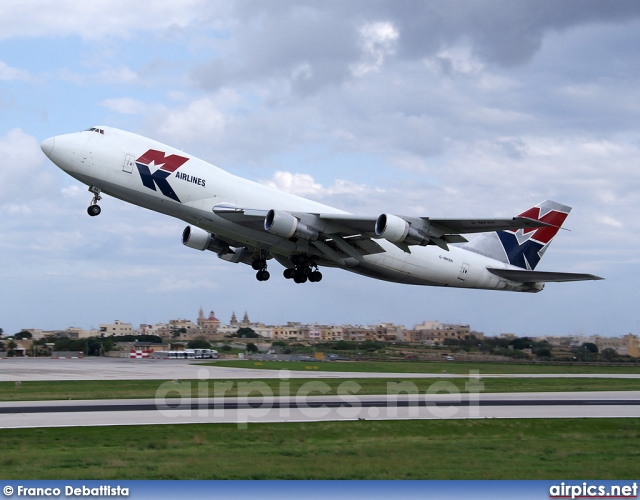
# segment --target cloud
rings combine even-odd
[[[376,189],[366,185],[359,185],[347,180],[340,179],[336,179],[332,185],[326,188],[315,181],[311,175],[306,174],[277,171],[270,180],[263,180],[261,183],[270,187],[289,193],[301,196],[307,196],[315,198],[321,198],[339,195],[360,196],[369,196],[375,193],[384,192],[380,189]]]
[[[623,224],[619,221],[609,216],[605,215],[599,215],[598,214],[597,219],[598,222],[616,229],[621,229],[623,228]]]
[[[298,2],[284,1],[257,6],[252,2],[233,2],[233,14],[239,22],[231,23],[232,40],[220,45],[222,53],[192,71],[192,77],[202,88],[210,90],[277,79],[295,95],[308,96],[327,86],[338,85],[378,71],[389,59],[397,63],[435,60],[443,72],[456,76],[477,75],[485,65],[511,67],[526,64],[541,50],[545,37],[552,33],[565,32],[585,25],[627,22],[640,19],[640,4],[625,0],[609,3],[606,7],[596,2],[564,1],[561,8],[552,0],[537,1],[525,0],[515,5],[508,0],[490,0],[486,2],[466,2],[463,9],[457,2],[427,1],[409,5],[402,2],[373,2],[358,0],[348,2],[314,2],[301,6]]]
[[[32,301],[16,299],[7,309],[61,299],[45,313],[66,323],[68,303],[76,304],[84,320],[90,313],[138,316],[143,306],[149,316],[191,311],[214,286],[226,292],[213,298],[231,310],[231,302],[258,304],[268,321],[274,305],[260,303],[265,287],[237,286],[238,279],[255,286],[252,270],[180,247],[183,223],[104,196],[102,216],[90,219],[85,212],[90,196],[85,187],[48,163],[35,138],[85,127],[87,120],[128,129],[182,148],[243,177],[357,213],[376,215],[383,212],[438,217],[511,216],[548,197],[574,206],[569,222],[572,233],[562,232],[545,262],[549,269],[585,271],[626,278],[639,243],[640,178],[638,172],[638,35],[640,3],[633,1],[596,2],[541,0],[492,0],[464,2],[312,1],[124,2],[46,2],[27,0],[4,5],[0,31],[6,54],[0,67],[3,85],[0,150],[4,158],[0,191],[1,244],[6,265],[2,279]],[[540,310],[555,301],[570,310],[569,296],[590,289],[599,305],[597,288],[548,286],[541,298],[460,294],[445,290],[392,288],[398,302],[412,307],[385,306],[391,285],[328,270],[322,288],[293,290],[275,277],[266,285],[287,299],[279,315],[289,321],[292,302],[311,316],[336,309],[328,296],[343,286],[368,290],[364,303],[383,307],[349,307],[341,313],[346,321],[362,321],[374,308],[380,320],[423,321],[424,300],[453,321],[473,321],[482,309],[492,330],[532,328],[536,313],[516,320],[491,313],[496,303],[519,310]],[[592,308],[587,328],[609,327],[610,316]],[[85,289],[87,276],[103,282],[98,300],[76,291]],[[635,287],[615,281],[624,296],[636,301]],[[160,288],[153,301],[130,301]],[[634,326],[633,319],[620,314],[615,324]],[[446,303],[470,303],[463,313]],[[47,281],[45,271],[63,278]],[[557,316],[558,325],[575,321]],[[134,274],[133,268],[147,269],[148,274]]]
[[[122,98],[113,98],[102,101],[101,105],[111,110],[121,114],[133,115],[142,114],[148,110],[148,106],[144,102],[128,97]]]
[[[123,0],[115,0],[107,2],[76,2],[72,0],[60,0],[52,3],[39,0],[24,0],[3,5],[3,14],[0,18],[0,39],[38,37],[78,36],[88,40],[97,40],[109,37],[131,38],[136,34],[141,32],[158,31],[165,32],[172,29],[186,27],[198,18],[198,12],[208,3],[201,0],[185,0],[177,3],[169,0],[130,2]]]
[[[360,43],[362,51],[361,61],[351,66],[351,71],[355,76],[360,77],[372,72],[378,72],[384,62],[386,56],[393,54],[399,37],[399,34],[391,22],[385,21],[366,23],[359,28]]]
[[[32,79],[28,71],[12,67],[8,65],[4,62],[0,60],[0,80],[5,81],[28,81]]]
[[[302,196],[317,195],[323,191],[323,186],[315,182],[312,176],[308,174],[290,173],[291,172],[276,171],[271,180],[263,181],[263,184],[280,190],[286,192]]]
[[[174,140],[191,142],[205,140],[221,133],[228,123],[228,119],[211,97],[203,97],[203,98],[193,101],[183,108],[174,108],[163,112],[158,131],[163,137],[170,137]]]
[[[7,132],[4,136],[0,136],[0,155],[3,159],[0,169],[2,173],[2,181],[0,185],[0,205],[11,204],[15,207],[15,203],[23,203],[26,198],[32,199],[51,186],[51,177],[47,172],[41,171],[46,159],[39,146],[39,141],[19,128],[15,128]],[[20,189],[15,188],[20,185]]]

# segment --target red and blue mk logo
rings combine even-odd
[[[173,173],[190,159],[180,156],[174,154],[167,156],[161,151],[150,149],[136,160],[136,164],[144,186],[155,191],[156,191],[156,185],[163,195],[176,201],[181,202],[166,178]],[[150,168],[152,164],[156,167],[159,167],[155,172],[151,173]]]

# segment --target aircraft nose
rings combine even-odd
[[[55,137],[51,137],[46,139],[41,143],[41,148],[44,153],[47,157],[50,157],[53,151],[55,144]]]

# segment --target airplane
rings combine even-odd
[[[52,162],[68,174],[88,186],[93,198],[86,212],[94,217],[101,213],[99,202],[103,193],[132,204],[180,219],[188,224],[182,234],[182,243],[191,249],[212,251],[225,261],[248,264],[255,270],[258,282],[269,280],[268,262],[272,259],[284,267],[283,276],[299,284],[322,281],[321,266],[339,268],[376,279],[405,284],[539,293],[546,283],[603,279],[590,274],[536,271],[537,265],[571,210],[568,206],[547,200],[512,218],[453,219],[407,216],[384,213],[378,216],[360,216],[238,177],[198,158],[151,139],[109,126],[95,126],[83,131],[51,137],[41,142],[41,149]],[[475,239],[469,240],[462,235],[479,233]]]

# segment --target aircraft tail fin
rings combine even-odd
[[[520,216],[542,221],[552,226],[485,233],[461,246],[466,249],[527,270],[534,270],[567,217],[572,208],[553,201],[545,200],[545,201],[523,212]]]

